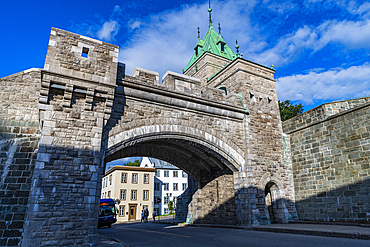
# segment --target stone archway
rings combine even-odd
[[[125,157],[136,156],[146,156],[160,159],[172,163],[188,173],[196,182],[195,186],[190,186],[191,194],[190,204],[188,206],[188,214],[192,219],[192,223],[236,224],[237,220],[235,207],[234,173],[239,171],[240,167],[245,160],[231,147],[218,138],[208,133],[204,133],[199,130],[194,131],[188,128],[183,129],[188,131],[184,132],[160,132],[160,129],[151,126],[148,128],[140,128],[123,132],[111,137],[108,141],[108,147],[105,154],[105,162]],[[179,130],[182,127],[178,125],[175,129]],[[168,126],[161,126],[161,128],[168,128]],[[198,134],[191,134],[189,130]],[[123,140],[118,137],[126,137]],[[203,140],[198,136],[203,136]]]

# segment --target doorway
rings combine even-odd
[[[137,205],[129,205],[129,220],[136,220],[136,211]]]
[[[271,182],[269,182],[265,187],[265,199],[266,207],[267,207],[271,223],[277,223],[277,213],[278,201],[277,203],[278,197],[278,188],[275,183]]]

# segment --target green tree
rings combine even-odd
[[[130,161],[124,165],[129,166],[139,167],[140,165],[140,161],[141,160],[137,159],[135,160],[133,161],[135,162],[130,162]]]
[[[168,207],[170,211],[170,215],[172,213],[173,207],[173,201],[169,201],[168,203]]]
[[[288,100],[284,100],[286,101],[278,101],[279,103],[279,107],[281,119],[283,121],[287,120],[302,113],[303,111],[303,106],[300,104],[295,104],[295,105]]]

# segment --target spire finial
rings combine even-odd
[[[218,25],[219,34],[221,34],[221,27],[219,22]]]
[[[209,1],[209,10],[208,8],[209,16],[209,24],[212,25],[211,15],[212,9],[211,10],[210,0]]]
[[[198,32],[198,39],[200,39],[200,28],[199,27],[197,28]]]
[[[239,51],[239,47],[237,39],[236,41],[236,45],[235,46],[237,53],[236,54],[238,58],[240,56]]]

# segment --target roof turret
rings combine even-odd
[[[187,71],[202,55],[207,52],[223,57],[232,61],[237,57],[235,53],[226,43],[221,35],[221,29],[219,26],[219,33],[213,27],[211,16],[212,9],[209,7],[208,11],[209,13],[209,26],[208,30],[203,39],[200,39],[199,30],[198,31],[198,40],[194,49],[194,53],[192,57],[186,67],[183,71]]]

